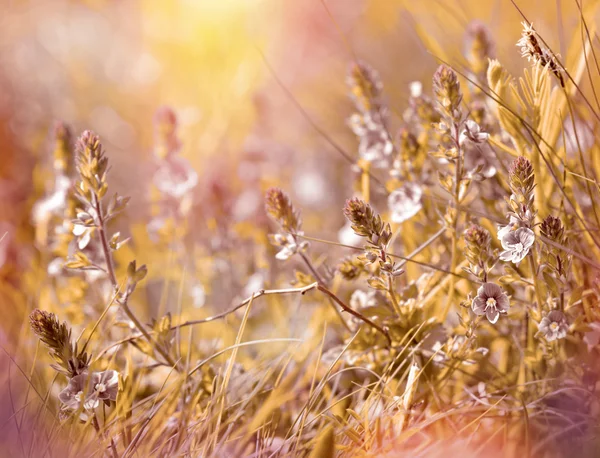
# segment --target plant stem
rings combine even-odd
[[[323,279],[314,267],[312,263],[304,253],[300,252],[301,257],[317,281],[321,284],[325,284]],[[348,324],[340,312],[330,298],[329,302],[339,319],[343,326],[350,332],[352,332]]]
[[[324,285],[318,284],[317,289],[323,292],[333,299],[337,304],[341,306],[343,310],[349,313],[372,327],[381,333],[385,336],[387,340],[389,345],[391,346],[392,342],[390,337],[388,331],[383,328],[365,316],[349,307],[342,301],[332,292],[328,290]]]
[[[98,224],[98,231],[103,253],[105,258],[107,272],[112,285],[115,292],[119,290],[119,286],[115,272],[113,260],[106,234],[105,220],[101,203],[96,194],[94,194],[94,206],[97,214]],[[116,301],[136,327],[164,359],[166,363],[173,367],[176,367],[176,363],[170,356],[151,336],[129,307],[127,303],[127,296],[122,300],[117,297]]]

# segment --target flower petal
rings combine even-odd
[[[472,300],[472,308],[473,312],[477,315],[482,315],[485,313],[486,303],[484,299],[479,296]]]
[[[498,320],[500,315],[498,311],[495,307],[489,307],[486,311],[486,316],[488,320],[491,324],[495,324]]]
[[[497,285],[494,283],[488,282],[483,284],[482,289],[483,287],[483,292],[487,299],[488,298],[492,298],[497,299],[502,293],[502,289]]]

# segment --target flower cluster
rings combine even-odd
[[[375,212],[371,206],[359,198],[348,199],[344,208],[344,214],[350,223],[352,228],[357,235],[366,238],[368,244],[365,250],[365,257],[369,263],[373,263],[377,262],[382,272],[391,277],[399,276],[404,272],[402,268],[395,263],[387,253],[388,246],[391,240],[392,236],[391,228],[389,223],[384,223],[380,215]],[[369,279],[369,285],[376,289],[388,289],[389,287],[381,277],[376,276]]]
[[[153,184],[158,193],[153,195],[153,217],[148,226],[149,233],[155,237],[162,233],[167,232],[170,225],[181,226],[192,207],[193,201],[193,192],[198,184],[198,174],[192,167],[188,160],[180,155],[182,144],[177,134],[178,124],[177,117],[174,111],[169,107],[164,106],[157,110],[154,117],[154,154],[158,163],[153,178]]]
[[[302,222],[300,212],[294,208],[290,198],[284,191],[279,188],[271,188],[266,192],[265,203],[265,209],[269,217],[281,227],[283,233],[270,234],[269,239],[272,244],[280,248],[275,258],[282,260],[286,260],[298,252],[302,253],[305,252],[309,245],[307,241],[299,241],[298,237],[304,235],[301,230]]]
[[[389,166],[394,148],[393,143],[385,123],[385,114],[381,99],[383,85],[376,71],[364,62],[360,62],[351,66],[347,80],[350,91],[351,97],[354,102],[357,113],[353,114],[348,121],[349,126],[359,140],[359,157],[376,167],[384,168]]]
[[[507,202],[510,208],[509,217],[509,224],[498,228],[498,238],[501,242],[504,250],[499,259],[517,264],[526,257],[535,242],[535,235],[532,229],[536,214],[534,206],[534,198],[535,178],[532,164],[526,157],[521,156],[512,162],[509,174],[509,183],[512,193]]]

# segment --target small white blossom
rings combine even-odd
[[[411,218],[421,210],[422,206],[421,197],[422,199],[422,191],[420,187],[413,183],[407,183],[391,193],[388,198],[388,207],[391,213],[391,219],[393,222],[400,223]]]
[[[377,305],[376,295],[376,291],[369,291],[355,290],[352,295],[350,299],[350,305],[352,309],[358,310]]]
[[[506,313],[509,307],[509,298],[498,285],[489,282],[483,284],[478,290],[477,295],[472,302],[472,310],[477,315],[486,315],[486,317],[490,323],[495,324],[498,320],[501,313]]]
[[[487,141],[489,134],[482,132],[480,127],[475,121],[471,120],[466,120],[465,127],[460,134],[459,139],[459,144],[462,145],[467,141],[472,143],[479,144]]]
[[[118,389],[118,371],[110,370],[89,374],[86,372],[71,378],[66,388],[60,392],[59,398],[62,403],[65,410],[76,410],[84,408],[79,417],[85,421],[89,418],[89,412],[92,412],[99,404],[101,400],[107,402],[116,400]]]
[[[304,251],[308,247],[308,242],[304,241],[300,243],[297,242],[293,235],[289,234],[285,235],[279,234],[275,234],[270,236],[272,245],[273,244],[282,248],[276,255],[276,259],[281,260],[286,260],[298,252]]]
[[[154,183],[159,191],[164,194],[170,196],[175,199],[179,199],[190,193],[196,186],[198,182],[198,176],[196,172],[191,166],[188,161],[181,157],[173,156],[164,160],[161,166],[156,172],[154,176]]]
[[[564,314],[557,310],[553,310],[544,317],[543,317],[538,326],[539,331],[547,341],[553,341],[559,339],[565,338],[568,332],[569,326],[566,318]]]
[[[522,227],[514,231],[508,231],[501,239],[502,246],[505,250],[500,255],[500,259],[504,261],[510,261],[517,264],[522,261],[529,252],[535,240],[535,234],[531,229]]]
[[[515,216],[511,215],[510,217],[509,224],[504,226],[498,226],[497,236],[500,241],[506,236],[509,232],[514,231],[519,228],[519,221]]]

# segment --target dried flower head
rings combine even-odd
[[[280,225],[285,232],[290,233],[297,233],[300,231],[302,222],[300,215],[300,211],[295,209],[289,196],[284,191],[276,187],[274,187],[267,190],[265,198],[265,208],[267,213],[274,221]]]
[[[549,214],[542,222],[540,226],[540,231],[541,235],[557,243],[562,244],[565,242],[564,232],[564,228],[560,218],[550,215]]]
[[[470,272],[479,277],[485,282],[487,279],[487,265],[488,261],[491,257],[491,236],[487,230],[480,226],[474,224],[464,232],[464,236],[466,244],[465,256],[470,265]]]
[[[351,224],[352,228],[357,235],[368,238],[368,240],[375,244],[382,242],[381,238],[384,234],[387,235],[386,228],[379,214],[376,213],[369,204],[358,198],[353,198],[346,201],[344,209],[344,214]]]
[[[539,65],[542,67],[548,67],[552,73],[556,76],[562,86],[564,86],[564,80],[561,67],[555,54],[538,39],[538,35],[532,23],[522,22],[523,28],[522,35],[516,45],[521,48],[521,55],[526,58],[535,65]]]
[[[163,106],[158,109],[154,116],[154,134],[155,138],[154,143],[154,154],[160,159],[164,159],[177,153],[181,148],[181,143],[177,136],[177,125],[178,127],[177,117],[173,109],[167,106]]]
[[[347,83],[350,88],[350,93],[356,107],[361,113],[365,113],[376,110],[379,106],[379,100],[383,87],[381,80],[377,71],[364,62],[356,62],[351,65],[347,79]]]
[[[526,195],[532,192],[535,186],[535,178],[533,165],[529,160],[523,156],[520,156],[512,162],[509,171],[509,182],[512,192]]]
[[[504,251],[500,255],[500,259],[504,261],[510,261],[516,264],[522,261],[529,252],[535,240],[535,233],[529,228],[522,227],[514,231],[508,231],[503,237],[501,241]]]
[[[457,75],[453,70],[445,65],[440,65],[434,75],[433,80],[433,88],[441,109],[441,113],[453,119],[457,117],[457,111],[462,100],[462,94]]]
[[[65,373],[71,377],[78,375],[87,370],[89,359],[86,353],[78,353],[76,343],[71,343],[71,331],[66,322],[60,323],[55,314],[38,309],[34,309],[29,316],[30,326],[34,332],[46,347],[50,350],[50,355],[60,364],[51,366],[58,371]]]
[[[544,317],[543,317],[538,326],[538,329],[541,335],[548,341],[553,341],[559,339],[565,338],[568,332],[569,325],[565,316],[561,311],[553,310]]]
[[[406,184],[390,193],[388,200],[388,207],[391,213],[391,219],[393,222],[400,223],[411,218],[421,210],[422,206],[422,190],[420,186],[414,183],[406,183]]]
[[[68,125],[62,122],[57,122],[54,127],[53,135],[55,144],[53,153],[54,159],[54,168],[57,174],[63,174],[67,175],[71,173],[72,165],[72,134]]]
[[[495,57],[495,43],[488,27],[482,21],[474,20],[467,26],[465,37],[465,55],[470,65],[472,70],[475,75],[481,75],[485,76],[488,64],[488,59]]]
[[[477,315],[486,315],[486,317],[490,323],[495,324],[498,320],[501,313],[507,313],[509,306],[509,298],[499,286],[493,283],[488,283],[483,284],[478,290],[477,295],[472,302],[472,310]]]
[[[108,188],[106,182],[106,174],[108,166],[108,160],[104,152],[99,136],[88,130],[85,130],[76,142],[77,167],[81,180],[77,189],[81,196],[91,203],[92,199],[92,193],[97,195],[100,199],[104,196]]]

